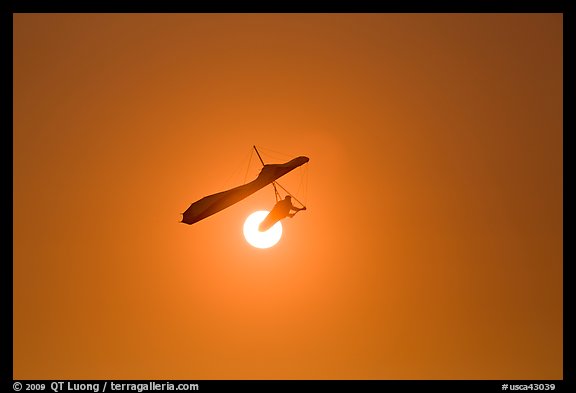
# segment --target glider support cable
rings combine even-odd
[[[293,198],[301,205],[304,207],[307,207],[292,194],[287,190],[282,185],[275,181],[275,182],[272,183],[278,186],[283,190],[289,195]]]
[[[248,174],[250,167],[250,165],[252,160],[253,152],[251,152],[249,156],[248,162],[248,166],[247,166],[244,178],[243,184],[246,184],[246,182]]]
[[[279,200],[280,195],[276,187],[276,182],[272,182],[272,184],[274,188],[276,202],[280,201]],[[263,166],[265,165],[265,164],[262,158],[255,145],[253,145],[254,150],[255,150],[258,157]]]

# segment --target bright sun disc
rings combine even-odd
[[[268,211],[263,211],[257,211],[251,214],[246,220],[243,227],[243,231],[246,241],[253,246],[259,248],[268,248],[273,246],[280,240],[282,233],[282,226],[280,222],[275,223],[271,228],[263,232],[259,231],[258,227],[267,215]]]

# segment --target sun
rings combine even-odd
[[[248,216],[243,227],[243,231],[246,241],[251,245],[257,248],[268,248],[274,246],[280,239],[282,235],[282,226],[280,222],[278,222],[269,229],[263,232],[259,231],[258,226],[262,222],[269,212],[265,210],[257,211]]]

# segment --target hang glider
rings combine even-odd
[[[263,164],[263,168],[255,180],[240,186],[231,189],[207,196],[191,204],[183,214],[181,222],[191,225],[235,204],[258,191],[269,184],[275,185],[276,180],[293,170],[308,162],[309,158],[304,156],[300,156],[282,164]]]

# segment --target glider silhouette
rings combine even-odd
[[[181,222],[187,224],[191,225],[225,209],[253,194],[267,185],[272,184],[278,197],[275,181],[286,174],[308,162],[309,158],[304,156],[300,156],[282,164],[265,164],[254,146],[263,167],[256,179],[243,185],[224,191],[214,194],[206,196],[190,205],[183,215]]]

